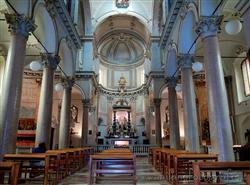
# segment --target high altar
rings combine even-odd
[[[119,89],[121,98],[113,105],[113,121],[111,125],[108,129],[108,130],[106,138],[107,139],[109,144],[121,146],[125,146],[131,144],[137,144],[137,140],[138,136],[136,136],[136,131],[134,127],[131,123],[130,115],[131,113],[131,107],[128,103],[124,97],[125,91],[126,79],[122,76],[121,75],[119,82]]]

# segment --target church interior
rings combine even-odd
[[[220,173],[217,182],[228,184],[233,182],[250,184],[250,33],[250,0],[0,0],[0,182],[5,182],[10,177],[11,184],[18,184],[23,176],[32,184],[37,175],[43,174],[41,184],[106,184],[102,177],[109,177],[106,183],[125,184],[179,184],[184,183],[199,184],[206,181],[203,177],[206,170]],[[230,171],[230,183],[225,183],[225,174],[224,170]],[[44,152],[33,152],[42,145],[46,146]],[[128,176],[130,182],[119,180],[122,175]],[[24,162],[32,161],[26,168]],[[215,177],[209,184],[215,183]],[[230,169],[238,171],[231,173]],[[118,175],[118,182],[114,177]],[[39,160],[42,165],[36,164]]]

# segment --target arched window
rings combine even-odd
[[[243,78],[245,92],[246,96],[249,96],[250,94],[250,64],[249,59],[247,59],[243,61],[241,65],[241,67]]]

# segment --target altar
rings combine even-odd
[[[128,147],[129,145],[133,145],[137,144],[137,141],[138,137],[128,138],[120,138],[122,137],[118,138],[110,138],[106,137],[107,140],[110,145],[114,145],[116,147],[126,147],[126,146]]]

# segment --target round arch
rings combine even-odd
[[[41,42],[42,44],[46,49],[48,53],[56,54],[57,52],[57,33],[56,26],[53,20],[48,12],[44,3],[40,0],[35,4],[33,15],[33,21],[34,19],[35,23],[37,26],[36,30],[34,32],[35,34]]]
[[[176,43],[172,42],[169,46],[168,49],[166,65],[166,73],[167,77],[172,77],[174,75],[178,75],[177,70],[177,47]]]
[[[65,73],[67,76],[72,77],[74,76],[74,60],[73,53],[72,49],[68,46],[68,43],[66,39],[64,38],[60,40],[59,45],[59,56],[61,57],[61,61],[60,64],[62,69]]]
[[[198,20],[198,15],[197,10],[194,4],[189,2],[187,12],[185,16],[181,22],[179,33],[178,42],[178,49],[179,53],[185,54],[189,53],[190,54],[194,54],[196,45],[192,45],[196,38],[197,34],[195,33],[195,29],[196,23]]]

